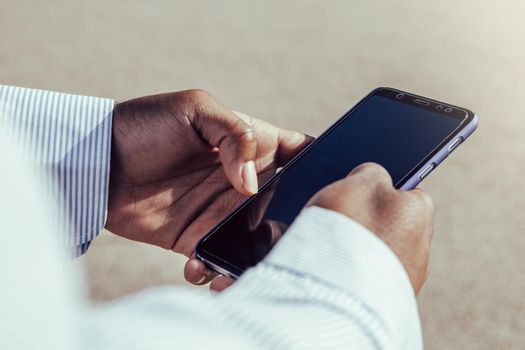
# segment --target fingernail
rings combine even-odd
[[[243,136],[246,141],[253,141],[255,137],[254,138],[254,133],[252,129],[251,128],[249,129],[245,132]]]
[[[194,283],[197,284],[202,284],[205,280],[207,276],[206,274],[203,274],[201,278],[196,282]]]
[[[257,175],[254,162],[252,159],[244,164],[242,171],[242,177],[243,187],[249,192],[253,194],[257,193],[258,189],[258,184]]]
[[[188,267],[192,270],[194,271],[198,271],[201,265],[199,261],[195,259],[191,259],[188,263],[189,265]],[[195,280],[191,281],[192,283],[197,284],[201,284],[206,278],[206,272],[204,269],[203,273],[199,279],[200,280]]]

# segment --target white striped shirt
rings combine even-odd
[[[109,161],[113,100],[31,89],[0,85],[0,124],[10,132],[18,146],[22,146],[27,150],[31,160],[42,167],[48,176],[51,194],[60,210],[57,220],[64,233],[61,237],[67,246],[74,250],[75,256],[85,252],[91,241],[103,228],[106,216],[109,168]]]
[[[102,229],[105,218],[109,164],[112,104],[111,100],[0,86],[0,132],[11,134],[10,138],[29,155],[30,162],[44,169],[51,179],[51,186],[43,193],[29,176],[31,172],[21,161],[13,146],[0,136],[0,226],[0,349],[7,349],[207,349],[422,349],[422,338],[415,296],[406,272],[392,251],[378,238],[362,226],[342,214],[315,207],[305,209],[262,263],[249,270],[226,292],[215,294],[179,287],[155,288],[96,308],[84,303],[81,285],[74,277],[82,274],[58,259],[57,246],[49,243],[57,226],[66,227],[67,243],[81,252]],[[60,208],[55,220],[48,222],[46,214],[52,206]]]

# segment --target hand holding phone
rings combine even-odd
[[[392,179],[394,189],[411,190],[422,180],[474,131],[477,125],[477,117],[469,110],[390,88],[380,88],[373,91],[356,105],[260,188],[259,193],[249,198],[213,229],[199,243],[196,250],[197,257],[217,272],[235,278],[264,258],[286,227],[290,225],[311,197],[324,187],[345,177],[353,169],[366,162],[374,162],[384,167]]]
[[[393,186],[391,177],[383,167],[373,163],[366,163],[355,168],[347,177],[327,186],[313,196],[306,206],[317,206],[338,212],[345,215],[361,224],[387,244],[396,255],[406,270],[416,294],[421,288],[428,275],[428,263],[433,223],[433,205],[430,195],[418,189],[408,191],[396,190]]]

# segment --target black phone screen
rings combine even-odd
[[[199,247],[200,253],[213,257],[227,266],[227,270],[239,275],[246,269],[263,259],[271,248],[297,216],[306,203],[314,194],[327,185],[344,177],[355,167],[365,162],[375,162],[386,168],[397,188],[408,175],[455,131],[466,117],[465,110],[458,109],[445,111],[446,107],[439,107],[434,103],[425,106],[417,104],[414,97],[394,90],[383,88],[375,91],[362,101],[319,138],[304,152],[269,181],[260,191],[214,229],[202,242]]]

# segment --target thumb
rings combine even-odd
[[[277,165],[280,167],[284,166],[314,140],[314,137],[294,131],[282,128],[279,131],[279,145],[276,156],[277,160]]]
[[[198,113],[194,117],[192,122],[201,135],[211,146],[219,148],[219,157],[224,170],[225,174],[235,189],[239,192],[247,195],[251,195],[257,193],[258,187],[257,173],[254,161],[256,154],[257,144],[253,129],[248,120],[241,119],[236,114],[224,107],[213,113],[203,115]]]

